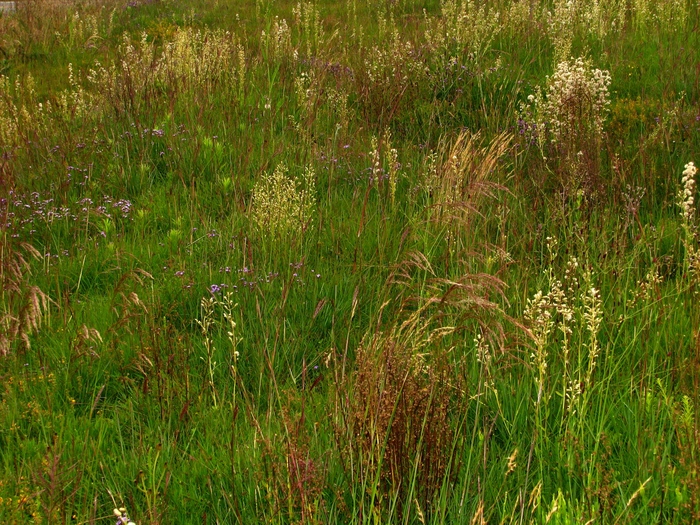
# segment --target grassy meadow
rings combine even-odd
[[[10,524],[515,524],[683,524],[700,522],[700,233],[695,162],[700,163],[700,4],[695,0],[134,0],[18,0],[15,13],[0,13],[0,522]]]

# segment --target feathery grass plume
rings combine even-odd
[[[74,355],[79,356],[88,355],[92,357],[97,357],[99,356],[95,350],[95,345],[103,343],[103,338],[99,331],[96,329],[83,324],[76,330],[76,334],[73,340],[73,349]]]
[[[488,525],[486,520],[484,516],[484,503],[483,498],[479,498],[479,501],[476,510],[469,523],[469,525]]]
[[[298,180],[288,175],[288,169],[284,163],[280,163],[271,174],[267,173],[254,186],[251,207],[251,219],[258,232],[264,237],[275,239],[288,237],[293,239],[299,236],[307,229],[314,217],[316,208],[315,193],[315,172],[310,165],[305,169],[301,185]]]
[[[475,213],[482,199],[493,195],[494,190],[500,187],[493,179],[501,161],[508,150],[512,136],[505,132],[495,137],[488,146],[482,146],[483,142],[478,133],[474,134],[463,130],[452,143],[443,137],[440,142],[439,151],[436,158],[431,155],[428,160],[428,171],[423,185],[429,192],[433,206],[438,210],[432,219],[442,223],[451,223],[456,219],[466,222]]]
[[[502,334],[501,319],[506,316],[492,298],[503,293],[501,280],[482,274],[466,274],[454,279],[439,277],[425,255],[420,252],[411,252],[392,272],[387,282],[386,294],[393,299],[384,303],[379,317],[392,316],[391,326],[385,330],[379,325],[368,332],[357,351],[356,368],[345,391],[351,392],[351,399],[344,418],[350,428],[347,437],[353,457],[354,475],[363,486],[363,493],[370,493],[374,502],[397,497],[398,512],[411,512],[411,501],[416,498],[425,517],[431,515],[435,508],[435,495],[451,478],[453,471],[451,448],[455,442],[460,410],[453,410],[465,401],[464,393],[472,388],[453,367],[451,357],[457,340],[454,336],[464,330],[480,330],[478,338],[483,347],[478,359],[486,361],[493,355],[492,343],[497,345]],[[363,499],[362,505],[373,502]],[[496,368],[488,364],[490,372]]]
[[[0,355],[8,355],[11,351],[13,343],[18,340],[22,343],[24,349],[29,350],[31,346],[29,337],[34,333],[38,332],[41,326],[43,318],[49,306],[49,297],[36,286],[30,286],[25,289],[24,287],[13,290],[4,297],[2,308],[0,312],[0,327],[2,331],[0,335]]]
[[[39,252],[29,243],[15,242],[7,232],[0,228],[0,356],[8,355],[18,340],[26,351],[31,347],[30,336],[39,331],[44,317],[48,311],[50,299],[40,288],[29,284],[30,266],[27,257],[40,258]]]
[[[686,255],[686,263],[689,273],[693,276],[700,276],[700,250],[697,245],[698,237],[698,227],[696,221],[696,209],[695,200],[697,187],[695,177],[697,173],[697,169],[692,161],[685,165],[681,181],[682,187],[679,191],[677,197],[677,204],[681,211],[681,223],[684,234],[682,240]]]

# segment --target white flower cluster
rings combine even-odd
[[[566,140],[567,137],[578,134],[583,130],[591,130],[596,137],[602,136],[604,120],[609,110],[610,101],[608,89],[611,81],[610,73],[605,70],[593,69],[589,61],[579,57],[573,61],[563,61],[558,64],[554,73],[548,80],[547,97],[544,107],[544,115],[550,126],[553,141]]]
[[[270,61],[280,61],[287,58],[291,58],[293,53],[292,39],[291,31],[285,19],[281,19],[276,16],[268,33],[264,29],[261,34],[261,49],[264,51],[266,59]]]
[[[596,143],[602,138],[604,122],[609,110],[610,101],[609,88],[611,77],[607,70],[594,69],[590,61],[580,57],[574,60],[559,62],[552,76],[547,78],[545,91],[538,87],[535,93],[529,96],[527,104],[521,105],[520,117],[535,133],[541,145],[546,141],[556,144],[573,147],[580,147],[583,141],[592,141]]]
[[[117,518],[116,525],[136,525],[129,517],[126,508],[115,508],[113,512],[115,517]]]

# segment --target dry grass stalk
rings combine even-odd
[[[504,132],[493,139],[488,146],[483,146],[483,141],[478,134],[473,134],[468,131],[462,131],[454,141],[442,140],[439,149],[439,156],[443,161],[430,173],[426,185],[431,194],[434,206],[438,210],[434,220],[443,223],[450,223],[456,220],[465,221],[477,212],[478,206],[484,198],[493,196],[495,190],[501,187],[493,181],[493,176],[497,169],[501,160],[507,152],[512,138],[510,134]]]
[[[41,326],[44,315],[49,305],[50,298],[36,286],[32,286],[27,282],[30,266],[23,252],[38,259],[40,255],[35,248],[27,243],[20,243],[16,246],[9,242],[6,234],[0,244],[0,298],[0,356],[8,355],[16,341],[20,341],[26,350],[30,348],[30,335],[37,332]]]

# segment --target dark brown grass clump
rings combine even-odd
[[[359,464],[360,476],[370,484],[377,483],[383,494],[398,496],[400,507],[408,499],[418,498],[424,508],[428,507],[432,497],[440,487],[448,470],[453,434],[448,416],[450,400],[447,378],[448,367],[442,364],[427,364],[422,355],[416,353],[410,341],[404,341],[392,336],[376,335],[358,350],[353,405],[356,457],[360,458]]]

